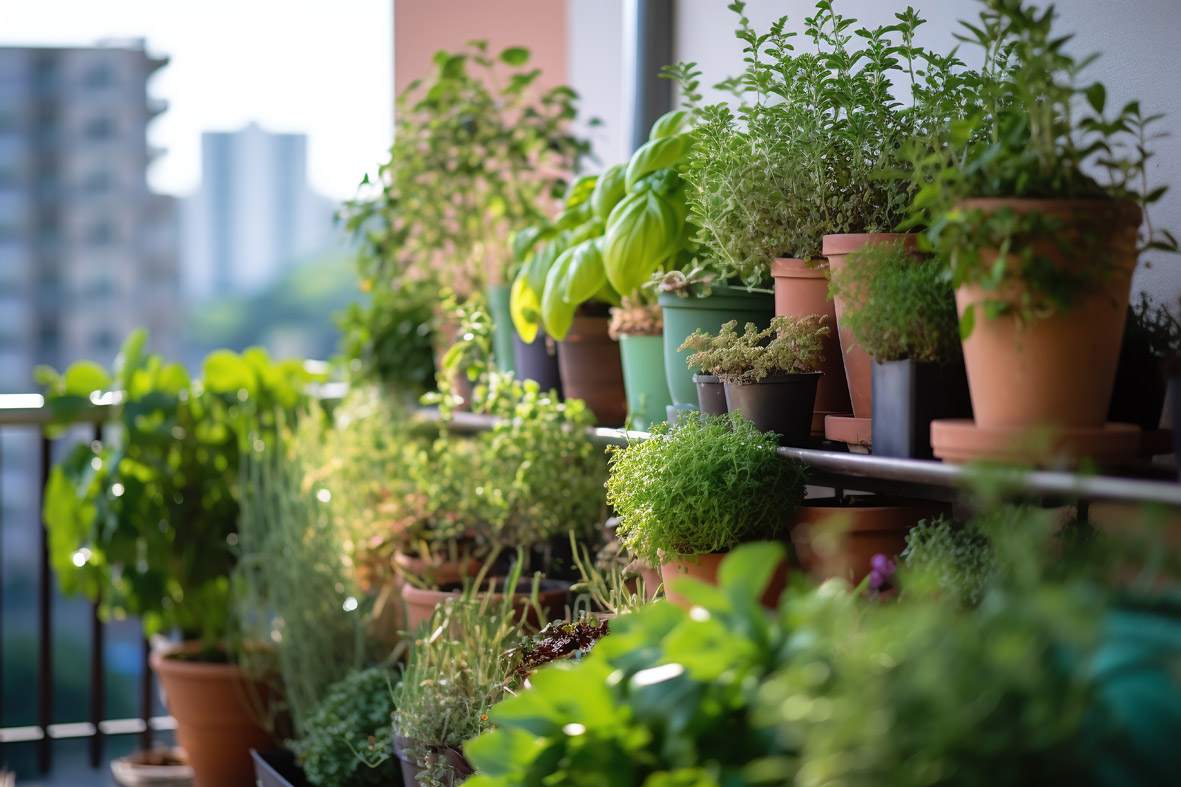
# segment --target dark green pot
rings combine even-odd
[[[513,336],[515,332],[511,316],[510,298],[511,288],[507,285],[491,285],[488,294],[489,309],[494,322],[493,347],[496,365],[501,372],[515,372]]]
[[[695,330],[700,329],[716,335],[722,325],[731,320],[737,320],[740,332],[746,322],[754,322],[761,328],[767,328],[774,313],[774,296],[770,290],[747,290],[743,288],[720,285],[713,287],[709,297],[681,297],[674,293],[662,293],[658,299],[663,312],[664,363],[670,393],[675,404],[698,406],[697,390],[692,378],[693,373],[700,370],[690,369],[685,361],[690,352],[677,350]]]
[[[633,336],[624,334],[619,341],[628,411],[628,425],[632,430],[647,431],[652,424],[666,420],[666,407],[671,404],[663,356],[663,342],[661,336]]]

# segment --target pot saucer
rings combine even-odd
[[[853,453],[869,454],[871,452],[872,418],[860,418],[849,416],[840,416],[830,415],[825,418],[825,436],[828,441],[845,443]]]
[[[1117,467],[1127,465],[1142,452],[1142,437],[1140,427],[1129,424],[1110,423],[1098,428],[1069,428],[979,427],[971,419],[939,419],[931,423],[931,443],[935,456],[949,463],[960,464],[979,460],[1049,467],[1075,467],[1085,459],[1102,467]]]

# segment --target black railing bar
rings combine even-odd
[[[141,704],[140,720],[143,725],[140,731],[141,735],[140,742],[141,749],[146,751],[151,748],[153,739],[151,722],[152,716],[152,704],[153,679],[150,663],[151,645],[146,633],[143,637],[141,650],[143,659],[143,664],[140,678]]]
[[[4,494],[2,481],[3,477],[3,442],[0,438],[0,654],[4,654],[3,621],[4,599],[4,581],[3,570],[5,553],[3,548],[4,534],[3,507]],[[4,695],[3,691],[4,683],[3,658],[0,656],[0,727],[3,727]],[[0,760],[4,759],[1,755]]]
[[[38,528],[40,545],[40,561],[38,579],[38,658],[39,666],[37,678],[37,724],[46,734],[37,741],[38,768],[41,773],[48,773],[51,763],[51,748],[48,730],[52,722],[53,702],[53,641],[52,618],[52,579],[49,560],[48,530],[43,526]],[[40,511],[40,521],[44,523],[44,498],[52,461],[52,441],[43,433],[41,439],[40,485],[39,489]]]

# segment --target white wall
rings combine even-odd
[[[1150,162],[1152,185],[1169,185],[1171,190],[1152,212],[1152,222],[1181,237],[1181,44],[1181,0],[1058,0],[1059,31],[1077,34],[1071,48],[1076,55],[1099,52],[1103,55],[1084,74],[1084,80],[1100,80],[1107,88],[1108,106],[1117,108],[1137,98],[1146,114],[1164,113],[1165,117],[1157,129],[1172,133],[1152,146],[1157,158]],[[674,44],[678,59],[698,62],[703,73],[702,85],[711,85],[742,70],[742,46],[732,34],[738,20],[722,0],[679,0]],[[892,23],[894,12],[911,4],[928,22],[920,31],[919,44],[945,50],[957,43],[952,36],[960,19],[975,20],[981,4],[972,0],[836,0],[836,10],[869,26]],[[1142,261],[1135,288],[1147,290],[1160,300],[1177,305],[1181,292],[1181,256],[1154,254]],[[811,0],[749,0],[746,11],[757,31],[765,31],[772,20],[788,14],[790,29],[802,32],[803,19],[815,9]],[[960,55],[969,64],[978,63],[978,49],[965,44]]]
[[[629,157],[626,101],[630,93],[624,82],[624,0],[567,0],[568,49],[567,54],[569,84],[581,95],[579,119],[575,129],[577,134],[591,140],[596,161],[588,161],[585,170],[589,172],[598,172]],[[603,124],[593,128],[588,125],[589,118],[598,118]]]

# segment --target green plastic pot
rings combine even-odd
[[[488,295],[489,308],[494,322],[493,347],[497,368],[503,372],[515,372],[513,336],[515,332],[511,317],[510,300],[511,288],[507,285],[491,285]]]
[[[690,405],[696,409],[698,403],[697,390],[691,375],[700,370],[689,369],[686,360],[690,352],[677,350],[697,328],[716,335],[724,323],[736,319],[740,331],[747,322],[754,322],[762,329],[768,327],[774,314],[774,296],[771,290],[747,290],[743,288],[721,285],[713,287],[709,297],[682,297],[674,293],[662,293],[658,299],[663,312],[663,338],[664,362],[669,391],[673,401],[677,406]]]
[[[619,341],[630,428],[640,431],[647,431],[652,424],[664,421],[666,417],[666,407],[671,404],[663,356],[663,341],[661,336],[635,336],[623,334]]]

